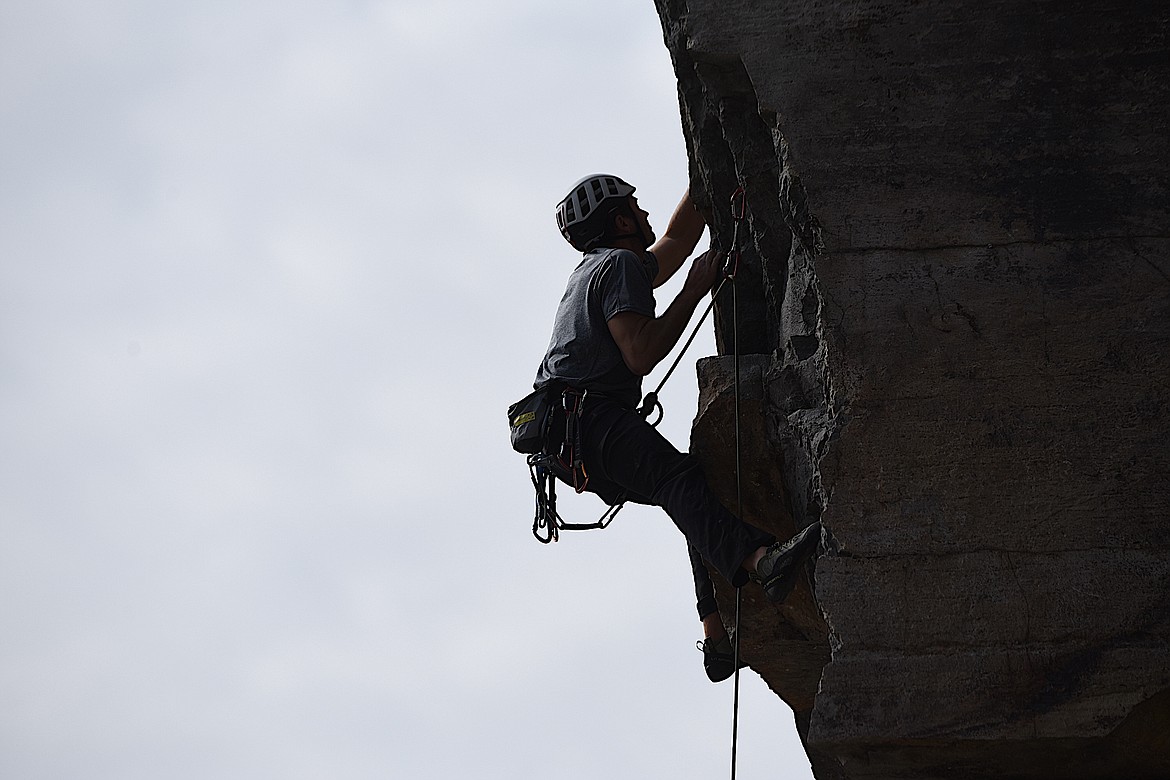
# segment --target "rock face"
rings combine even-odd
[[[818,778],[1170,777],[1170,133],[1170,6],[1156,2],[951,0],[931,3],[731,0],[656,0],[676,70],[694,194],[726,248],[734,229],[728,197],[741,185],[745,190],[744,253],[736,283],[744,516],[783,536],[819,517],[829,531],[828,549],[786,605],[774,608],[744,588],[743,655],[793,709]],[[736,506],[732,357],[700,365],[702,396],[692,444],[729,506]],[[732,306],[722,299],[716,329],[722,354],[732,353]],[[734,593],[722,587],[724,615],[732,615]]]

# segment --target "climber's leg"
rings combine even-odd
[[[587,398],[581,424],[585,465],[592,478],[600,478],[620,486],[631,494],[648,498],[649,502],[664,509],[692,546],[726,578],[737,587],[747,582],[747,571],[741,568],[745,561],[759,556],[775,539],[770,535],[741,521],[726,509],[708,487],[697,462],[677,449],[634,411],[606,399]]]
[[[688,543],[688,553],[694,581],[699,619],[704,623],[705,635],[709,637],[723,629],[715,597],[715,589],[707,569],[698,550],[692,545]]]

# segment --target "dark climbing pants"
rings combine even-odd
[[[661,507],[685,536],[689,545],[700,618],[715,612],[714,589],[703,563],[704,559],[737,588],[747,582],[747,573],[740,565],[754,551],[775,541],[774,537],[742,521],[726,509],[710,489],[700,467],[689,454],[682,453],[633,410],[605,398],[586,396],[580,422],[583,461],[589,477],[588,489],[610,504],[623,500]]]

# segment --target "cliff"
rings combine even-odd
[[[656,0],[676,74],[694,192],[721,243],[733,235],[728,196],[745,189],[744,259],[737,280],[745,517],[784,536],[819,517],[829,531],[829,547],[785,606],[774,608],[747,587],[743,615],[744,656],[793,710],[818,778],[1170,777],[1170,222],[1170,56],[1166,5],[1152,2],[973,2]],[[700,365],[701,400],[691,445],[730,507],[735,505],[731,357]],[[731,307],[725,298],[717,310],[720,353],[731,353]],[[735,594],[726,584],[719,595],[729,621]]]

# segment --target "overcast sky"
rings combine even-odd
[[[651,0],[553,4],[543,0],[233,1],[0,2],[0,537],[0,776],[7,778],[250,778],[714,778],[729,774],[732,686],[707,683],[694,642],[700,636],[683,539],[662,512],[630,506],[607,531],[566,535],[548,547],[530,537],[532,495],[522,457],[508,449],[504,409],[530,388],[574,254],[556,231],[552,208],[577,177],[603,169],[632,181],[660,231],[687,182],[673,72]],[[749,670],[742,681],[739,777],[810,777],[787,707]],[[693,360],[713,350],[709,324],[666,391],[664,432],[684,448],[695,406]],[[604,507],[592,496],[563,500],[569,519],[592,520]],[[658,295],[663,308],[678,283]]]

